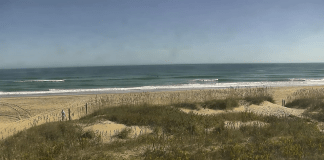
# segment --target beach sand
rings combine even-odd
[[[117,106],[123,104],[138,104],[145,103],[167,105],[176,102],[186,102],[203,101],[213,97],[219,97],[228,92],[219,92],[214,95],[214,91],[225,90],[221,89],[211,90],[206,89],[202,90],[172,91],[156,92],[134,93],[110,94],[73,95],[40,96],[30,96],[10,97],[0,98],[0,139],[3,139],[19,131],[48,122],[58,121],[62,120],[61,113],[62,108],[68,117],[68,109],[70,109],[70,116],[72,120],[78,119],[86,114],[86,103],[87,105],[87,112],[88,114],[102,107]],[[300,86],[296,87],[272,87],[270,90],[273,95],[275,102],[275,104],[264,103],[265,107],[280,108],[283,99],[287,99],[288,96],[300,89],[313,88],[315,89],[320,88],[324,88],[324,86]],[[204,114],[217,112],[214,110],[203,110]],[[243,107],[235,109],[239,111],[245,111]],[[127,126],[115,126],[120,130]],[[108,125],[121,125],[112,123]],[[250,106],[252,111],[255,106]],[[94,126],[95,127],[98,131],[98,126]],[[270,110],[268,111],[275,112],[274,110]],[[296,112],[297,116],[300,112]]]

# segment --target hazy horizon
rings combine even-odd
[[[39,0],[29,1],[20,1],[2,0],[0,4],[0,69],[21,68],[36,68],[100,66],[139,65],[189,64],[238,63],[323,63],[324,59],[324,2],[319,0],[303,1],[298,0],[274,1],[248,1],[227,0],[215,1],[209,0],[195,1],[191,0],[183,1],[151,1],[147,0],[131,1],[99,0],[43,1]]]
[[[15,67],[7,68],[0,68],[0,70],[3,69],[38,69],[55,68],[71,68],[88,67],[112,67],[117,66],[115,67],[122,66],[143,66],[165,65],[210,65],[217,64],[221,65],[226,64],[323,64],[324,62],[293,62],[289,63],[281,62],[274,63],[260,62],[254,62],[252,63],[179,63],[161,64],[125,64],[107,65],[98,65],[80,66],[61,66],[39,67],[19,67],[13,68]]]

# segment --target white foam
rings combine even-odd
[[[295,78],[289,79],[291,81],[306,81],[306,79],[297,78],[299,79]]]
[[[292,81],[302,81],[315,82],[320,82],[324,81],[324,77],[323,79],[307,79],[301,78],[297,79],[293,78],[289,80]]]
[[[324,79],[311,79],[308,81],[313,82],[324,82]]]
[[[21,95],[44,94],[52,94],[73,93],[96,92],[105,92],[109,93],[110,92],[114,93],[119,91],[124,92],[135,92],[164,90],[169,90],[186,89],[190,90],[191,89],[205,89],[239,87],[269,87],[292,86],[307,86],[324,85],[324,79],[320,80],[316,80],[298,81],[285,81],[269,82],[263,81],[265,82],[247,82],[227,83],[223,83],[201,84],[184,84],[176,85],[154,86],[131,87],[127,88],[109,88],[87,89],[50,89],[47,91],[33,91],[11,92],[0,92],[0,95]]]
[[[218,81],[218,79],[195,79],[192,81],[198,81],[207,82]]]
[[[16,82],[63,82],[66,80],[24,80],[22,81],[13,81]]]

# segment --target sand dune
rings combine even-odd
[[[122,130],[127,128],[131,129],[131,133],[130,133],[128,138],[134,138],[138,136],[143,134],[147,134],[152,133],[152,130],[147,127],[143,126],[127,126],[123,124],[119,124],[111,121],[103,121],[89,126],[85,126],[84,129],[85,130],[91,130],[95,132],[97,134],[101,135],[102,139],[104,143],[110,142],[115,140],[118,139],[113,137],[122,131]]]
[[[106,101],[106,106],[115,106],[123,104],[138,104],[145,103],[165,105],[177,102],[200,102],[208,99],[209,98],[227,96],[220,93],[213,92],[213,90],[205,89],[207,90],[192,90],[184,91],[162,92],[131,93],[115,94],[85,95],[48,96],[30,97],[8,97],[0,99],[0,138],[4,138],[24,129],[25,129],[48,122],[57,121],[61,121],[61,110],[64,109],[66,113],[69,108],[71,111],[71,119],[78,119],[86,114],[85,108],[85,104],[88,103],[88,113],[95,111],[98,107],[102,107],[102,100]],[[261,114],[273,114],[278,116],[291,115],[300,116],[303,110],[290,109],[281,106],[281,100],[286,98],[294,92],[303,88],[323,88],[323,86],[305,86],[301,87],[277,87],[271,88],[270,92],[272,93],[276,104],[266,102],[259,106],[250,105],[249,107],[241,106],[233,110],[234,112],[238,111],[249,111]],[[225,111],[206,110],[204,109],[199,111],[199,114],[215,114],[224,112]],[[184,112],[189,112],[190,110],[183,109]]]
[[[287,116],[291,115],[300,117],[305,110],[306,109],[298,109],[283,107],[283,106],[271,103],[271,102],[266,101],[260,105],[252,105],[247,108],[248,113],[249,112],[252,112],[263,115],[273,115],[279,117]]]
[[[240,106],[231,110],[222,110],[204,109],[194,110],[182,108],[180,108],[180,110],[186,113],[193,112],[194,114],[205,115],[218,114],[232,112],[251,112],[262,115],[274,115],[279,117],[292,115],[295,116],[301,116],[305,109],[297,109],[284,107],[280,105],[271,103],[271,102],[266,101],[259,105],[254,105],[254,104],[247,106]]]

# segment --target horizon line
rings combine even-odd
[[[243,62],[239,63],[180,63],[162,64],[164,63],[158,64],[130,64],[104,65],[94,65],[76,66],[64,66],[54,67],[56,66],[48,67],[22,67],[12,68],[14,67],[8,68],[1,68],[0,70],[20,69],[38,69],[55,68],[74,68],[91,67],[106,67],[123,66],[146,66],[163,65],[196,65],[213,64],[308,64],[306,63],[311,64],[309,63],[317,64],[324,63],[324,62],[288,62],[290,63],[284,62],[264,62],[266,63],[259,62],[255,62],[249,63],[245,62],[241,63]]]

